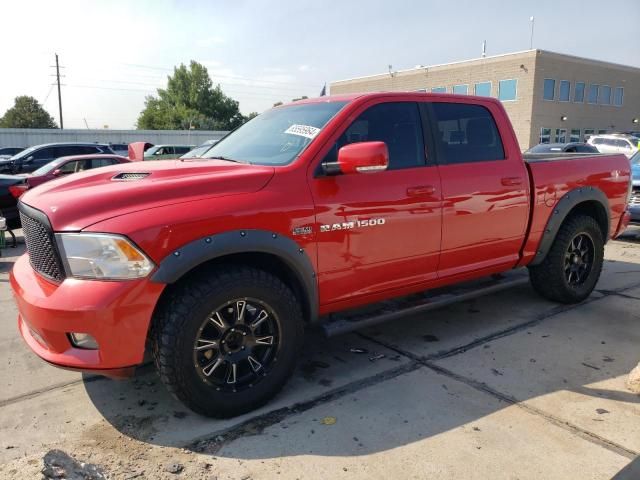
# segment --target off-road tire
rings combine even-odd
[[[300,303],[289,287],[278,278],[264,271],[250,267],[233,265],[218,268],[196,275],[181,283],[166,295],[154,315],[152,333],[152,351],[156,367],[162,381],[174,396],[195,412],[211,417],[227,418],[250,411],[264,404],[279,392],[293,372],[303,339],[303,318]],[[201,378],[193,359],[194,343],[198,337],[198,331],[214,309],[228,300],[243,297],[251,297],[261,299],[268,304],[277,315],[280,327],[280,334],[277,358],[268,374],[250,388],[238,392],[220,391]]]
[[[602,270],[604,254],[604,241],[602,231],[594,218],[586,215],[576,215],[570,217],[562,224],[546,257],[539,265],[529,267],[530,280],[535,291],[542,296],[550,300],[567,304],[579,303],[588,297],[594,289]],[[570,285],[565,274],[565,257],[573,239],[582,234],[588,235],[592,241],[593,247],[593,261],[589,272],[584,281],[578,285]]]

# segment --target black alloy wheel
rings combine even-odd
[[[568,285],[574,286],[578,286],[584,283],[589,276],[593,266],[594,253],[595,249],[593,239],[586,233],[580,233],[573,238],[570,243],[565,254],[564,265],[565,278]]]
[[[278,318],[273,309],[264,302],[254,298],[243,298],[229,301],[213,311],[204,322],[198,331],[193,350],[194,363],[198,373],[204,381],[216,387],[217,391],[228,391],[235,392],[252,387],[268,375],[277,357],[281,329]]]

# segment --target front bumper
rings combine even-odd
[[[640,224],[640,205],[638,206],[631,206],[629,207],[630,219],[630,223],[635,224]]]
[[[68,278],[58,285],[41,278],[32,268],[26,255],[22,255],[15,264],[10,276],[10,280],[19,312],[18,323],[20,333],[29,347],[45,361],[63,368],[92,372],[114,377],[121,377],[132,372],[132,368],[143,361],[148,330],[154,308],[165,285],[153,283],[146,279],[130,281],[97,281]],[[68,336],[69,332],[88,333],[97,340],[98,349],[92,350],[73,347]]]

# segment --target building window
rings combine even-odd
[[[617,106],[622,106],[623,104],[623,97],[624,91],[623,87],[616,87],[614,93],[614,105]]]
[[[447,91],[446,87],[433,87],[431,90],[432,93],[446,93]]]
[[[583,140],[585,142],[587,142],[588,139],[595,134],[595,129],[584,129]]]
[[[606,129],[599,129],[598,132],[599,135],[606,134],[608,133],[608,130]]]
[[[515,101],[517,97],[517,80],[513,79],[499,81],[498,96],[499,100],[504,101]]]
[[[574,102],[579,103],[583,103],[584,101],[585,89],[585,83],[583,82],[576,82],[575,86],[574,95]]]
[[[597,84],[590,84],[589,86],[588,97],[587,102],[590,104],[596,104],[598,99],[599,85]]]
[[[551,101],[555,99],[555,80],[553,79],[545,79],[544,82],[544,89],[543,96],[544,100],[549,100]]]
[[[539,143],[550,143],[551,139],[551,128],[547,128],[543,127],[540,130],[540,134]]]
[[[492,83],[489,81],[485,82],[480,82],[475,84],[475,95],[477,96],[481,96],[490,97],[491,95],[491,91]]]
[[[468,94],[468,85],[464,84],[462,85],[454,85],[453,88],[453,94],[466,95]]]
[[[567,129],[556,129],[555,138],[555,143],[567,143]]]
[[[580,142],[581,140],[581,130],[579,129],[571,129],[570,134],[570,142]]]
[[[611,105],[611,87],[606,85],[602,85],[600,88],[599,92],[599,96],[598,103],[602,105]]]
[[[570,101],[570,95],[571,85],[570,81],[563,80],[560,82],[559,93],[559,101],[567,102]]]

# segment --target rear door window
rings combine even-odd
[[[113,159],[103,158],[95,158],[91,160],[91,168],[97,168],[112,165],[116,163],[117,162]]]
[[[100,153],[103,151],[96,146],[78,146],[77,148],[76,146],[78,153],[79,151],[78,155],[84,155]]]
[[[488,109],[480,105],[456,103],[445,103],[435,102],[430,104],[433,119],[435,126],[433,131],[440,161],[442,163],[452,164],[491,161],[505,159],[504,147],[495,121]]]
[[[596,138],[593,143],[597,145],[604,145],[612,147],[616,147],[618,142],[614,139],[602,138]]]
[[[38,160],[53,159],[57,157],[56,152],[56,148],[54,147],[48,147],[40,149],[31,155],[29,156],[32,156],[34,160]]]
[[[576,148],[577,152],[582,153],[592,153],[597,152],[597,149],[587,145],[578,145]]]

